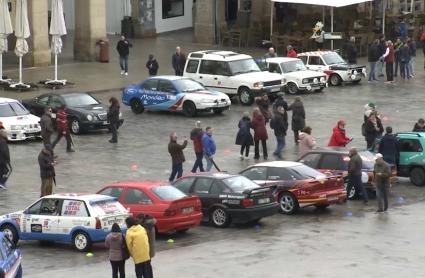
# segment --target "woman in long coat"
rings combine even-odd
[[[240,156],[241,160],[245,159],[243,154],[245,150],[245,158],[247,159],[249,155],[250,146],[254,143],[253,137],[250,131],[252,125],[251,124],[251,120],[248,112],[244,112],[242,117],[238,124],[239,131],[238,132],[236,138],[236,145],[240,145],[241,147],[240,152]]]
[[[267,142],[268,136],[266,126],[266,122],[265,118],[262,114],[258,108],[255,108],[253,112],[253,118],[251,122],[252,126],[252,128],[254,131],[254,138],[255,152],[254,159],[259,159],[259,142],[261,141],[262,146],[263,150],[263,155],[264,159],[268,159],[267,149],[267,145],[266,140]]]
[[[300,97],[298,96],[294,98],[294,102],[289,106],[288,110],[292,110],[292,129],[294,133],[294,138],[295,144],[299,144],[299,133],[305,126],[305,112],[303,103]]]

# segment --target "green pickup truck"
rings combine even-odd
[[[425,184],[425,132],[407,132],[403,133],[397,133],[398,144],[399,148],[399,160],[397,168],[397,175],[401,177],[409,177],[412,183],[417,186],[424,186]]]

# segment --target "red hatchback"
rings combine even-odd
[[[101,194],[116,197],[120,203],[132,213],[136,217],[140,214],[147,214],[155,217],[157,221],[156,226],[157,233],[168,233],[178,231],[183,232],[200,224],[202,216],[201,207],[201,203],[198,197],[189,197],[184,193],[167,183],[148,181],[144,182],[138,181],[130,181],[128,182],[119,182],[108,185],[99,190],[96,194]]]

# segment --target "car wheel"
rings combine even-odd
[[[81,132],[81,127],[80,123],[78,119],[74,118],[73,120],[72,118],[70,125],[70,129],[73,134],[80,134]]]
[[[251,105],[254,101],[254,99],[249,88],[245,87],[242,87],[238,90],[239,100],[242,105]]]
[[[79,251],[84,252],[88,251],[91,247],[91,245],[92,243],[90,238],[85,232],[79,231],[75,233],[73,237],[73,243],[75,248]]]
[[[144,107],[140,100],[136,99],[135,99],[131,101],[131,104],[130,102],[132,112],[136,114],[140,114],[144,112]]]
[[[298,92],[298,87],[295,83],[291,82],[287,84],[287,92],[292,95],[297,94]]]
[[[336,86],[340,85],[342,80],[341,79],[339,75],[338,74],[334,74],[330,76],[329,81],[332,86]]]
[[[423,168],[419,167],[414,167],[410,172],[410,181],[416,186],[424,186],[425,184],[425,172]]]
[[[214,114],[222,114],[225,110],[226,109],[220,108],[216,108],[214,109],[213,110]]]
[[[9,224],[6,224],[0,227],[0,231],[4,233],[15,246],[18,242],[19,238],[18,233],[16,229],[13,225]]]
[[[191,117],[192,117],[196,116],[197,112],[195,104],[191,101],[186,101],[183,105],[183,111],[186,116]]]
[[[212,210],[210,214],[210,222],[215,226],[220,228],[224,228],[227,227],[230,223],[231,222],[230,217],[225,209],[220,207],[217,207]]]
[[[347,192],[347,199],[351,199],[350,200],[355,198],[357,194],[357,191],[355,186],[352,187],[350,192]],[[348,187],[348,182],[347,180],[344,184],[346,191]]]
[[[293,214],[298,210],[299,206],[298,202],[295,196],[292,194],[288,192],[283,192],[285,193],[282,193],[279,199],[280,210],[283,214],[287,214],[289,215]]]
[[[328,204],[319,204],[314,206],[319,210],[324,210],[330,205]]]

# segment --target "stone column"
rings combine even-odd
[[[217,40],[218,39],[221,26],[225,23],[225,0],[196,0],[196,17],[194,27],[194,36],[195,42],[200,43],[214,44],[217,36]]]
[[[39,0],[37,1],[28,1],[28,13],[31,36],[28,40],[29,48],[30,52],[24,56],[24,60],[26,65],[31,66],[43,66],[50,65],[51,61],[51,55],[49,43],[48,26],[48,0]]]
[[[98,40],[106,38],[106,7],[105,0],[75,0],[75,27],[74,50],[74,59],[82,61],[96,61],[96,43]]]
[[[132,19],[135,37],[138,38],[147,37],[151,37],[156,36],[155,19],[155,0],[131,0],[132,8]]]

